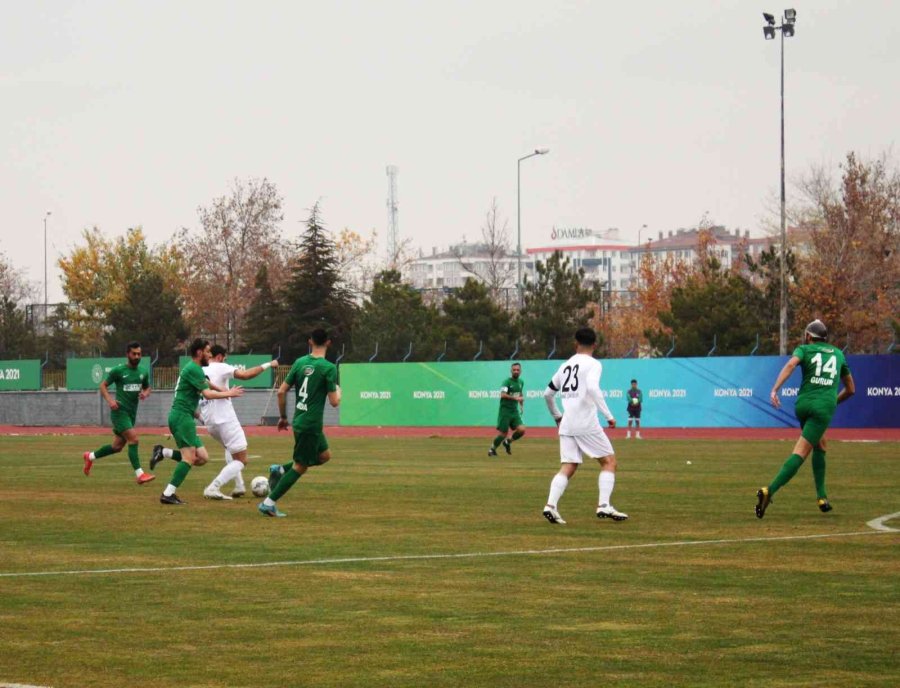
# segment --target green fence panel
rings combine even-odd
[[[0,360],[0,391],[41,390],[41,360]]]
[[[70,390],[85,390],[96,389],[113,367],[128,362],[126,357],[118,358],[71,358],[67,360],[66,369],[66,387]],[[152,386],[152,373],[149,359],[143,357],[138,368],[147,372],[150,377]]]
[[[486,361],[482,362],[363,363],[342,364],[340,369],[342,393],[340,412],[342,425],[475,426],[493,427],[497,420],[501,384],[509,377],[511,363],[507,361]],[[522,376],[525,400],[523,420],[526,425],[547,425],[552,423],[542,396],[547,383],[560,365],[560,361],[528,361],[524,366]]]
[[[255,367],[273,359],[267,355],[249,354],[244,355],[236,354],[227,356],[226,363],[227,363],[239,369],[245,369]],[[274,377],[273,379],[274,372],[271,368],[264,371],[259,375],[249,380],[235,380],[232,386],[241,386],[247,388],[269,388],[273,385]],[[191,359],[189,356],[179,356],[179,370],[183,369]]]

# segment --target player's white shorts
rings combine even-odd
[[[601,458],[615,453],[610,441],[603,431],[600,430],[591,434],[579,435],[560,435],[560,457],[561,463],[583,463],[583,455],[592,458]]]
[[[232,454],[246,450],[248,446],[244,431],[238,420],[227,422],[207,425],[207,430],[211,436],[217,440]]]

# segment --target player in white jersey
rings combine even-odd
[[[615,481],[616,459],[611,443],[601,427],[597,414],[598,409],[608,422],[610,429],[617,425],[600,391],[601,363],[592,356],[596,343],[596,334],[591,328],[581,328],[575,334],[576,354],[563,363],[554,375],[544,393],[545,400],[559,427],[561,469],[552,480],[548,500],[542,514],[550,523],[565,524],[558,510],[558,503],[584,456],[597,459],[601,467],[599,478],[599,501],[596,513],[597,518],[610,518],[616,521],[626,520],[628,515],[618,511],[611,505],[610,500]],[[562,397],[563,413],[559,413],[556,401],[557,393]]]
[[[230,399],[204,400],[200,404],[200,417],[210,435],[224,446],[226,465],[204,490],[203,494],[207,499],[226,500],[243,496],[246,492],[242,471],[247,461],[247,450],[248,446],[245,434]],[[240,369],[226,363],[227,351],[220,345],[214,345],[211,349],[210,363],[202,369],[212,388],[222,391],[227,390],[231,379],[247,380],[257,376],[269,368],[278,366],[278,360],[273,360],[248,369]],[[230,497],[222,493],[221,488],[232,480],[236,481]],[[154,460],[162,459],[165,451],[162,446],[154,447]],[[157,458],[157,448],[160,454]]]

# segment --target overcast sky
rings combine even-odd
[[[377,230],[384,246],[388,163],[399,167],[400,234],[427,251],[464,237],[474,241],[494,196],[516,239],[516,159],[541,146],[551,153],[522,164],[522,231],[526,247],[547,243],[552,226],[619,227],[625,239],[635,240],[642,224],[652,233],[696,225],[704,213],[718,223],[759,233],[777,188],[779,168],[779,41],[763,41],[761,11],[780,13],[788,4],[729,1],[564,2],[549,0],[418,2],[47,2],[0,0],[0,250],[43,284],[42,218],[49,209],[50,266],[93,224],[110,236],[141,224],[153,243],[165,241],[181,226],[197,227],[197,207],[228,191],[232,178],[269,177],[285,197],[285,235],[297,236],[307,209],[319,199],[330,229]],[[813,164],[837,166],[849,149],[871,157],[896,144],[900,111],[900,4],[891,0],[797,2],[797,36],[786,41],[787,166],[789,178]],[[63,298],[56,269],[50,269],[50,302]]]

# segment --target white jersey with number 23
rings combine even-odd
[[[595,433],[602,430],[597,414],[598,409],[607,420],[614,419],[600,390],[600,379],[602,372],[602,363],[591,356],[578,353],[563,363],[554,375],[543,394],[554,417],[559,418],[559,413],[555,400],[557,392],[562,400],[563,412],[559,430],[559,435],[585,435]]]

